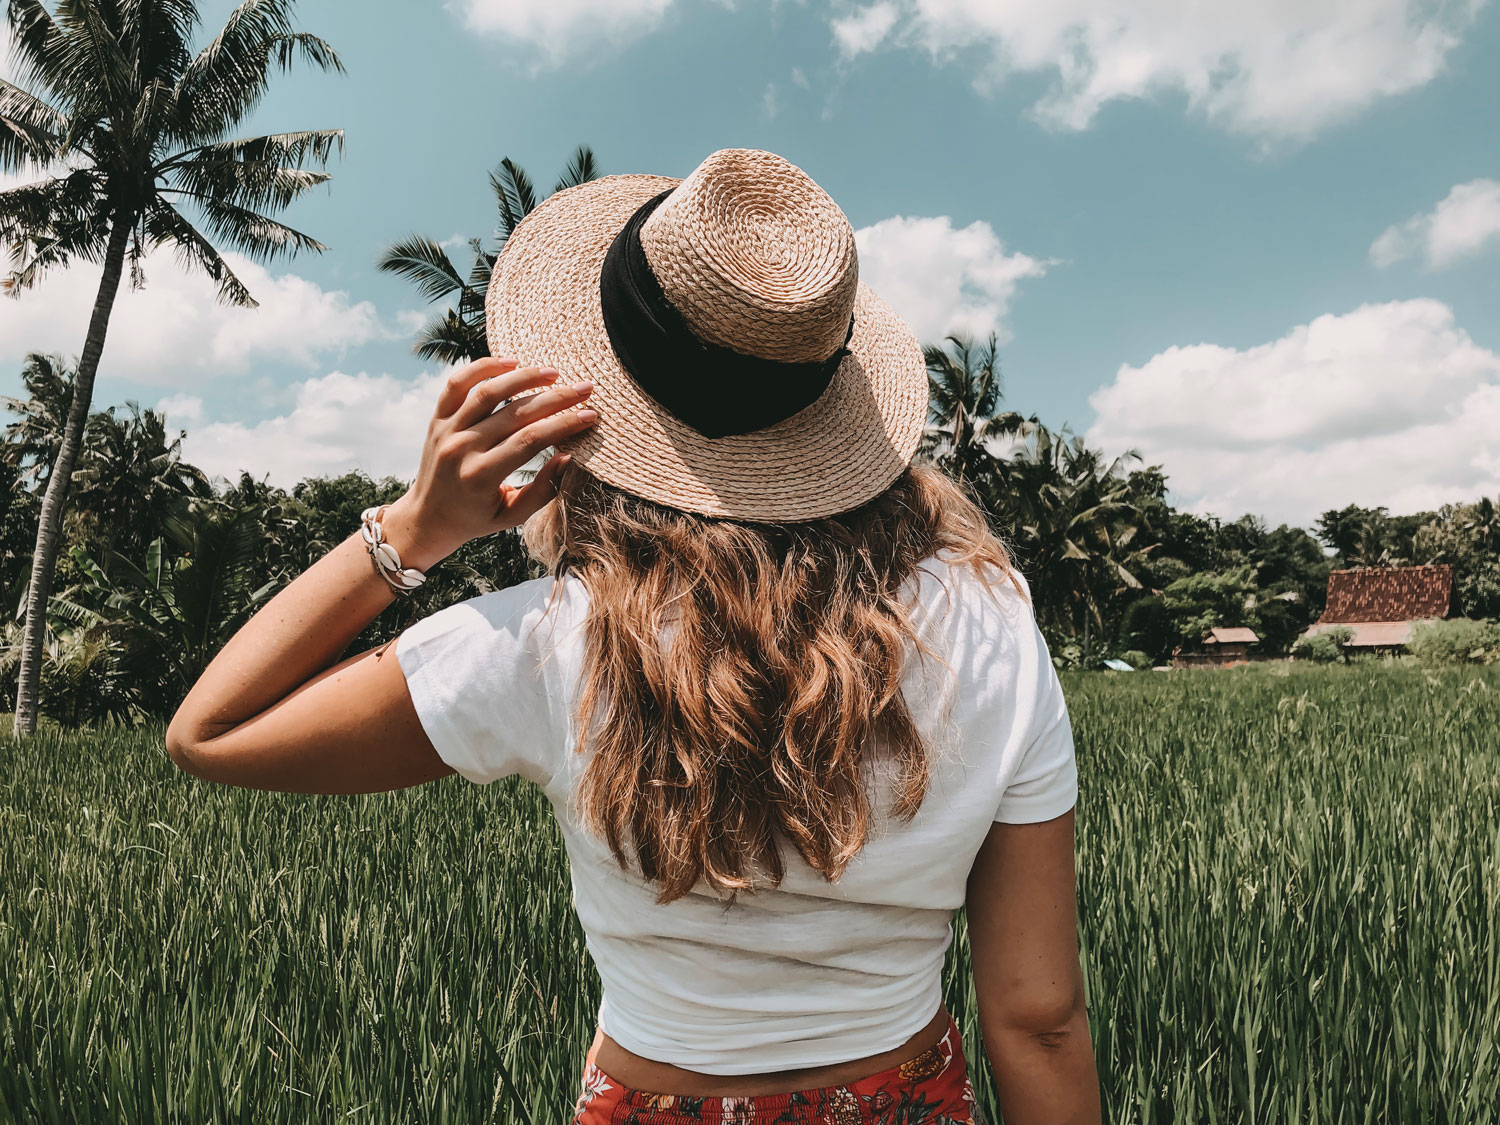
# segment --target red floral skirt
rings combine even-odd
[[[738,1097],[705,1097],[655,1093],[628,1089],[588,1061],[583,1078],[583,1088],[575,1108],[574,1125],[797,1125],[966,1125],[982,1122],[968,1077],[958,1030],[950,1017],[947,1031],[939,1043],[899,1066],[846,1085],[779,1094]]]

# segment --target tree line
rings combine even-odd
[[[1146,663],[1194,646],[1214,626],[1248,625],[1262,637],[1266,650],[1284,652],[1321,611],[1329,571],[1335,567],[1445,562],[1455,566],[1457,608],[1469,617],[1500,617],[1500,508],[1487,499],[1406,516],[1352,506],[1324,513],[1313,532],[1245,516],[1230,522],[1182,511],[1168,502],[1166,474],[1124,458],[1106,459],[1076,436],[1001,410],[995,347],[959,338],[928,350],[932,394],[928,433],[919,455],[966,483],[1031,581],[1038,617],[1060,664],[1089,667],[1110,656]],[[40,677],[41,713],[67,724],[167,716],[221,645],[256,607],[352,531],[363,508],[395,500],[406,482],[354,472],[278,488],[245,472],[235,481],[213,480],[182,457],[183,431],[171,432],[158,412],[127,403],[90,414],[72,476],[54,593],[49,600]],[[13,708],[35,529],[57,457],[76,373],[56,356],[33,355],[20,373],[26,396],[2,400],[7,416],[0,456],[0,707]],[[539,575],[515,532],[474,542],[441,565],[413,598],[397,601],[357,643],[377,645],[443,605]]]

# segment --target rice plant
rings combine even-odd
[[[178,773],[161,754],[159,729],[61,732],[0,749],[0,1120],[23,1122],[565,1122],[597,1011],[597,987],[570,904],[566,860],[544,799],[520,780],[478,789],[454,778],[419,790],[360,799],[283,797],[210,787]],[[1332,669],[1292,667],[1069,679],[1083,790],[1079,811],[1080,913],[1090,1007],[1109,1122],[1488,1122],[1500,1118],[1500,673],[1375,664]],[[985,1087],[964,929],[959,918],[947,993]]]

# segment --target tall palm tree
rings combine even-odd
[[[181,701],[216,652],[275,588],[276,582],[255,586],[255,558],[261,534],[257,509],[225,510],[212,502],[188,501],[164,519],[164,534],[147,545],[142,562],[116,552],[100,561],[75,548],[76,563],[85,580],[79,592],[92,604],[85,605],[64,595],[59,598],[61,613],[77,624],[116,632],[130,651],[160,678],[156,684],[143,674],[137,686],[150,713],[167,713]]]
[[[1461,521],[1461,528],[1472,536],[1474,543],[1480,551],[1491,555],[1500,554],[1500,506],[1488,497],[1484,497],[1468,507]]]
[[[1104,605],[1123,591],[1142,587],[1136,574],[1151,547],[1137,547],[1134,542],[1145,520],[1125,470],[1139,456],[1129,452],[1109,461],[1065,430],[1055,433],[1038,424],[1011,460],[1015,542],[1026,566],[1039,576],[1032,589],[1040,617],[1082,637],[1085,660],[1089,658],[1090,638],[1094,627],[1104,628]]]
[[[4,428],[3,436],[17,465],[19,481],[30,487],[44,486],[55,461],[65,427],[77,372],[66,365],[60,356],[31,353],[26,358],[21,371],[21,379],[27,398],[0,397],[0,406],[16,417]]]
[[[94,544],[107,544],[112,550],[130,550],[156,536],[171,512],[186,498],[208,499],[213,493],[207,475],[182,458],[183,431],[168,433],[163,415],[131,402],[123,415],[112,406],[91,416],[86,427],[84,445],[73,480],[75,513],[93,526],[80,537]]]
[[[992,443],[1022,435],[1037,421],[1000,407],[1003,397],[996,336],[992,333],[984,344],[975,344],[968,336],[948,336],[944,346],[926,345],[923,350],[929,377],[928,423],[919,451],[949,475],[971,487],[997,517],[1004,505],[999,502],[1007,476],[1007,462],[993,451]]]
[[[194,0],[57,0],[54,15],[41,0],[9,0],[9,25],[22,86],[0,80],[0,171],[37,171],[43,179],[0,193],[0,240],[11,251],[11,272],[0,283],[12,295],[33,286],[47,269],[78,258],[103,264],[101,280],[81,355],[63,436],[43,500],[27,602],[14,731],[19,738],[34,732],[43,630],[66,495],[81,442],[113,304],[128,261],[132,284],[141,285],[143,259],[164,244],[216,282],[220,300],[246,307],[256,303],[216,248],[215,241],[264,261],[326,246],[270,217],[329,176],[306,166],[323,166],[342,145],[342,130],[315,130],[239,139],[231,133],[261,100],[273,72],[287,69],[298,56],[322,70],[343,70],[328,43],[292,27],[293,0],[243,0],[214,39],[196,52],[189,47],[200,19]]]
[[[499,214],[493,249],[487,249],[481,239],[471,239],[468,244],[474,260],[466,273],[461,273],[441,244],[425,236],[412,235],[389,246],[378,260],[378,269],[407,278],[429,303],[456,296],[451,306],[429,320],[419,331],[412,350],[420,357],[457,364],[489,356],[485,327],[484,301],[494,263],[513,230],[540,202],[532,181],[522,167],[507,156],[489,178]],[[579,146],[553,189],[553,193],[596,179],[600,173],[595,156],[588,146]]]

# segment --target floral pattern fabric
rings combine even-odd
[[[625,1088],[590,1062],[585,1067],[583,1087],[575,1107],[573,1125],[983,1125],[960,1046],[959,1033],[951,1018],[942,1041],[901,1065],[846,1085],[781,1094],[743,1097],[704,1097],[656,1093]]]

